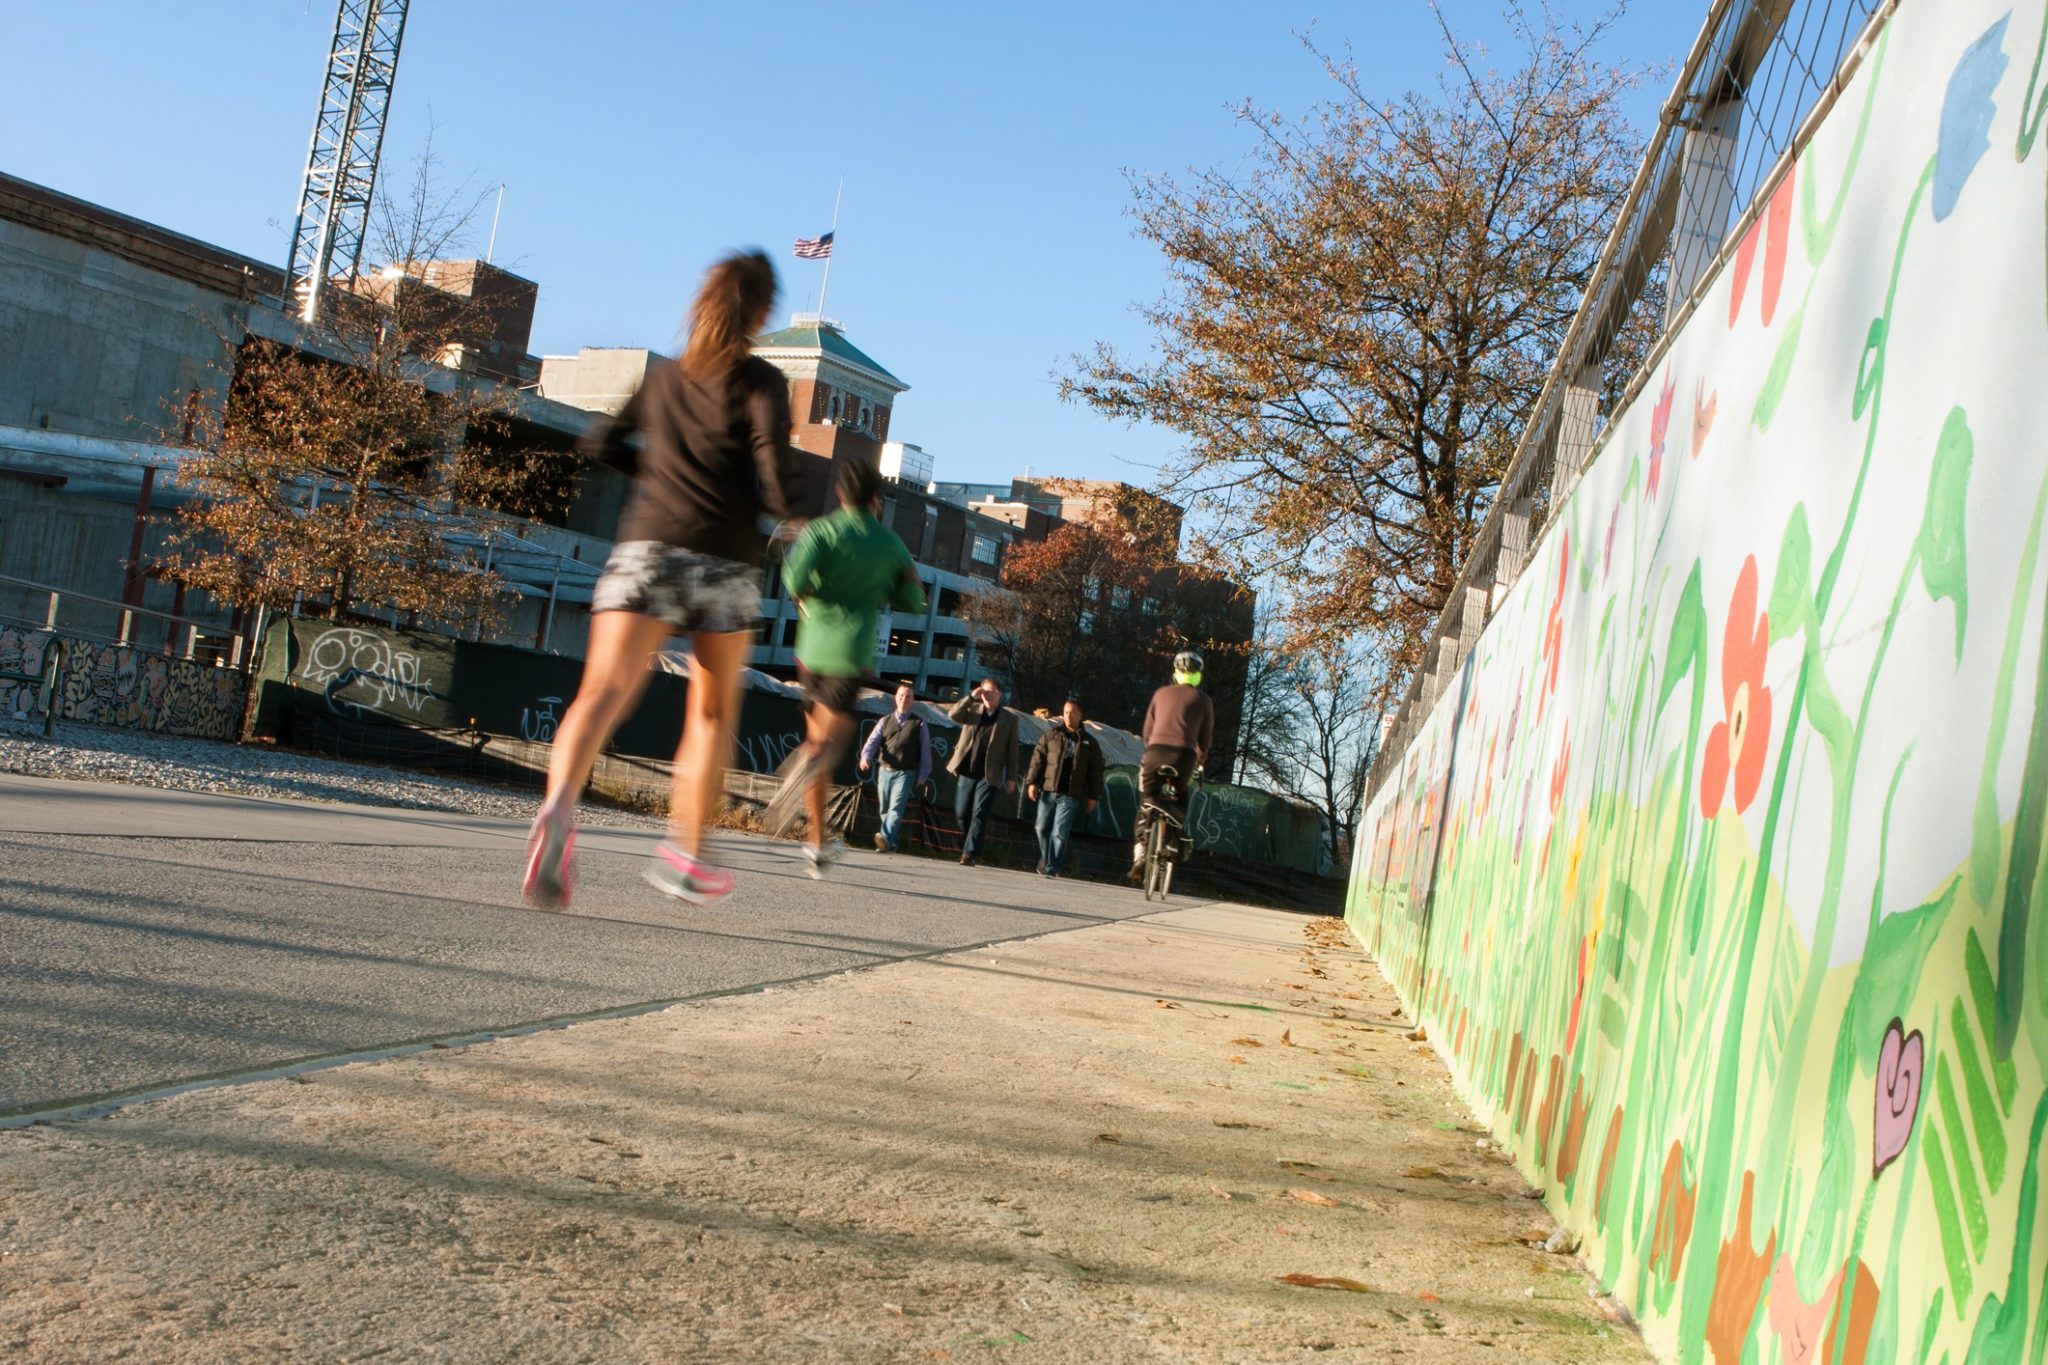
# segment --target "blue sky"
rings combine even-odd
[[[1142,349],[1147,336],[1131,307],[1157,296],[1163,277],[1157,253],[1132,237],[1126,173],[1240,165],[1251,143],[1231,112],[1243,100],[1298,116],[1333,90],[1297,33],[1356,56],[1367,89],[1391,95],[1435,81],[1443,62],[1424,0],[974,3],[750,4],[413,0],[385,149],[385,174],[404,174],[429,133],[451,183],[507,184],[496,260],[540,282],[533,350],[557,354],[585,345],[670,346],[701,268],[730,246],[764,245],[784,275],[782,314],[811,305],[823,267],[790,257],[792,239],[826,229],[839,176],[847,180],[828,306],[854,341],[909,383],[891,432],[934,453],[940,478],[997,481],[1026,471],[1144,481],[1176,444],[1169,432],[1125,428],[1058,401],[1053,371],[1100,339]],[[8,7],[10,75],[0,86],[0,169],[281,265],[334,19],[334,0],[71,0],[71,4]],[[1705,0],[1639,0],[1605,45],[1608,60],[1658,69],[1637,100],[1638,120],[1649,121],[1699,24]],[[1499,0],[1443,0],[1458,31],[1484,41],[1499,34]],[[1554,0],[1567,21],[1604,13],[1611,0]],[[488,204],[472,248],[483,252]]]

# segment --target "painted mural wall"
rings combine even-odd
[[[230,740],[238,734],[247,683],[242,672],[130,648],[67,637],[55,695],[58,719],[132,728],[183,736]],[[0,626],[0,672],[41,678],[49,632],[22,627]],[[0,681],[0,716],[41,715],[40,682],[14,683]]]
[[[1403,765],[1366,812],[1348,917],[1429,1027],[1462,1085],[1665,1357],[1681,1360],[2041,1362],[2048,1356],[2048,1212],[2040,1203],[2048,1114],[2048,568],[2041,550],[2048,489],[2048,148],[2036,145],[2048,114],[2048,7],[1975,0],[1903,0],[1875,48],[1603,447]]]

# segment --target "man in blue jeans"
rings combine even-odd
[[[860,772],[866,773],[879,764],[877,779],[880,809],[880,829],[875,838],[875,850],[894,853],[899,850],[902,820],[914,787],[921,788],[929,781],[931,762],[930,732],[925,722],[912,711],[916,696],[911,681],[900,681],[895,691],[895,709],[874,726],[858,760]]]
[[[1099,741],[1085,731],[1083,710],[1077,699],[1069,698],[1063,705],[1060,723],[1048,727],[1035,746],[1026,775],[1026,797],[1038,804],[1036,831],[1042,857],[1037,871],[1044,877],[1058,877],[1062,873],[1071,830],[1077,819],[1093,811],[1102,794],[1104,761]]]
[[[949,717],[961,726],[947,765],[956,778],[955,812],[964,833],[960,864],[972,867],[976,863],[989,813],[998,789],[1006,794],[1015,790],[1021,762],[1016,715],[1005,708],[1002,687],[992,678],[985,678],[949,709]]]

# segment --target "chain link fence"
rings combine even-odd
[[[1720,265],[1764,214],[1793,159],[1853,73],[1897,0],[1714,0],[1659,119],[1552,370],[1435,627],[1434,643],[1384,730],[1363,800],[1368,803],[1392,774],[1499,603],[1527,565],[1554,508],[1566,497],[1594,454],[1609,416],[1631,404]],[[1613,374],[1612,353],[1625,333],[1658,338],[1633,374]]]

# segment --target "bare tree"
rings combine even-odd
[[[1294,791],[1298,771],[1294,759],[1300,750],[1302,721],[1296,689],[1300,668],[1297,658],[1282,648],[1270,616],[1260,622],[1253,640],[1244,649],[1244,678],[1241,713],[1233,780],[1241,786],[1261,786],[1280,791]]]
[[[1376,750],[1379,730],[1377,708],[1371,709],[1373,698],[1383,695],[1384,669],[1356,652],[1333,646],[1309,651],[1299,660],[1293,679],[1294,700],[1300,723],[1296,738],[1297,794],[1322,810],[1326,818],[1330,856],[1339,865],[1354,833],[1366,777]]]

